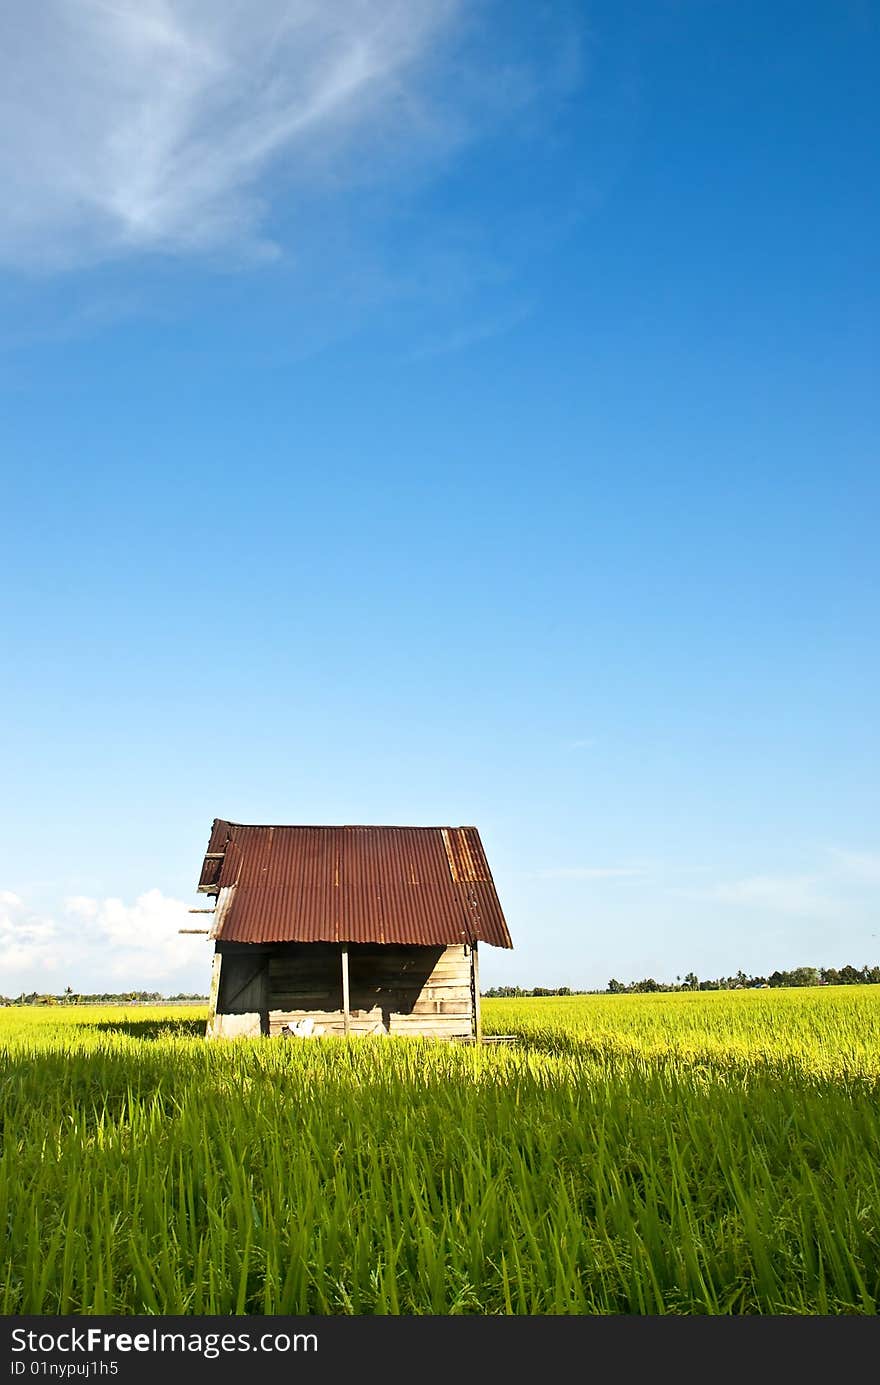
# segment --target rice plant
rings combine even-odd
[[[0,1308],[4,1313],[631,1314],[876,1314],[880,1299],[880,987],[483,1002],[486,1029],[520,1036],[515,1047],[493,1050],[415,1039],[207,1041],[198,1010],[65,1008],[0,1010]]]

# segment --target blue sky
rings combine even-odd
[[[14,17],[0,57],[6,131],[0,170],[9,193],[0,228],[0,443],[4,556],[0,888],[0,989],[205,988],[207,946],[180,936],[213,816],[264,822],[474,823],[480,827],[516,947],[483,957],[484,983],[603,985],[609,979],[880,960],[877,683],[879,15],[863,3],[456,4],[455,0],[256,0],[51,3]]]

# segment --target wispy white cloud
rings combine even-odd
[[[854,912],[861,912],[876,894],[880,883],[880,853],[830,848],[817,854],[811,870],[798,873],[757,873],[730,880],[724,880],[703,888],[670,888],[669,893],[694,900],[700,900],[748,911],[815,920],[839,920]]]
[[[465,325],[445,334],[433,338],[412,353],[412,359],[429,359],[463,351],[505,334],[514,329],[528,317],[531,310],[528,305],[521,305],[507,312]]]
[[[807,918],[836,916],[841,910],[841,903],[823,892],[820,878],[809,875],[757,875],[726,883],[720,883],[703,893],[702,897],[721,903],[754,908],[771,912]]]
[[[57,963],[57,930],[52,920],[38,916],[30,911],[23,900],[12,891],[2,890],[0,894],[0,984],[23,971],[47,972],[53,970]]]
[[[880,852],[858,852],[836,848],[831,848],[829,852],[832,873],[843,881],[859,885],[880,885]]]
[[[1,171],[5,210],[0,225],[0,261],[55,267],[137,250],[189,251],[233,244],[273,253],[258,233],[269,191],[256,183],[271,166],[274,179],[327,177],[337,151],[369,142],[373,159],[413,138],[437,139],[437,122],[420,104],[416,74],[460,14],[460,0],[155,0],[46,0],[38,6],[19,6],[7,22],[0,52]]]
[[[33,913],[21,898],[9,891],[0,891],[0,988],[9,992],[56,987],[59,980],[83,990],[101,989],[114,983],[121,989],[156,989],[170,984],[177,990],[186,979],[190,985],[207,985],[206,959],[195,937],[181,936],[178,930],[192,925],[186,904],[152,888],[129,903],[117,898],[68,897],[57,920]]]
[[[37,5],[19,5],[6,23],[0,50],[0,175],[4,189],[0,236],[0,265],[55,270],[146,252],[176,255],[222,251],[227,259],[271,259],[302,244],[311,204],[404,167],[421,177],[464,143],[523,110],[546,112],[550,95],[566,96],[582,77],[579,26],[549,7],[515,36],[497,0],[273,0],[43,0]],[[472,339],[509,327],[487,319],[471,327]],[[481,28],[491,10],[499,21],[491,31]],[[453,334],[436,351],[459,349]]]
[[[67,901],[68,912],[88,921],[87,936],[109,950],[109,962],[112,975],[118,978],[145,977],[151,982],[164,980],[192,962],[193,952],[192,939],[180,936],[179,929],[188,926],[188,910],[183,902],[167,897],[157,888],[143,893],[129,906],[118,898],[94,899],[79,897]]]
[[[628,878],[639,877],[645,874],[644,869],[635,867],[575,866],[573,867],[559,867],[540,870],[536,874],[539,878],[552,879],[595,880],[613,878]]]
[[[67,913],[86,919],[94,919],[99,910],[99,905],[97,900],[84,896],[70,896],[65,901],[65,909]]]

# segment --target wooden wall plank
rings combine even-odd
[[[360,1033],[388,1029],[393,1033],[459,1035],[473,1032],[472,957],[459,945],[443,948],[382,947],[351,944],[349,949],[351,1033]],[[315,1024],[315,1033],[343,1032],[345,1023],[339,949],[336,945],[290,945],[268,957],[268,1032],[279,1033],[282,1026],[310,1016]]]

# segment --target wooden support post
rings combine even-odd
[[[474,1013],[474,1037],[477,1044],[482,1043],[482,1032],[478,956],[478,947],[475,941],[471,949],[471,972]]]
[[[208,1016],[206,1031],[206,1037],[214,1037],[218,1024],[217,1013],[222,955],[215,950],[212,966],[212,977],[209,997]]]
[[[341,947],[342,983],[343,1009],[344,1031],[347,1036],[350,1032],[350,999],[349,976],[349,964],[348,945],[344,942]]]

